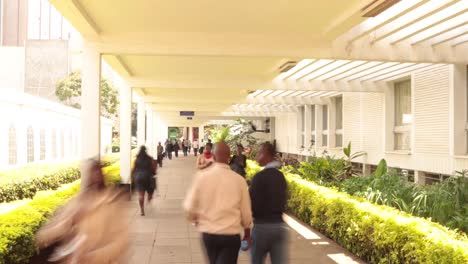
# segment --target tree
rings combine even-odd
[[[66,105],[77,108],[81,108],[81,104],[79,103],[79,99],[81,96],[81,86],[82,80],[80,71],[76,71],[71,73],[70,75],[57,82],[56,87],[56,91],[55,93],[59,100]],[[116,89],[107,81],[109,80],[103,78],[100,83],[101,95],[101,112],[103,116],[110,117],[115,117],[117,114],[117,109],[119,104],[118,97],[117,98],[118,93]]]

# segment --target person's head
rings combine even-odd
[[[259,151],[257,152],[256,157],[257,162],[262,166],[264,166],[275,159],[276,153],[274,146],[270,143],[268,142],[260,145]]]
[[[147,150],[145,146],[141,146],[139,151],[137,155],[138,157],[142,157],[147,155]]]
[[[215,145],[214,155],[216,160],[216,162],[228,164],[229,163],[230,155],[230,149],[228,145],[225,142],[221,141]]]
[[[212,151],[213,144],[212,143],[208,143],[205,145],[204,152],[207,153],[211,153]]]
[[[243,144],[237,144],[237,155],[241,155],[242,154],[244,149],[242,145]]]
[[[83,191],[96,190],[100,190],[104,188],[105,188],[104,177],[101,169],[101,165],[98,160],[93,159],[89,159],[91,160],[87,160],[84,164],[84,173],[85,171],[84,180],[85,182]]]
[[[158,145],[161,146],[161,142],[159,142]]]

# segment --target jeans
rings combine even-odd
[[[196,148],[192,149],[194,150],[194,156],[197,156],[198,152],[198,149]]]
[[[202,238],[209,261],[210,264],[236,264],[237,262],[239,252],[241,243],[240,239],[240,235],[219,235],[203,233]]]
[[[267,223],[265,224],[254,224],[251,237],[252,241],[251,256],[251,264],[261,264],[265,263],[265,259],[268,253],[270,254],[271,264],[283,264],[288,263],[288,230],[287,226],[283,223]]]

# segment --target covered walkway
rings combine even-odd
[[[159,192],[156,198],[146,211],[146,216],[140,216],[136,199],[130,202],[132,218],[131,229],[131,249],[132,255],[130,263],[140,264],[149,263],[205,263],[198,232],[186,221],[182,206],[182,202],[195,170],[195,158],[192,156],[176,158],[170,161],[165,159],[164,167],[158,173],[158,186]],[[290,231],[290,263],[294,264],[305,263],[320,263],[324,264],[343,263],[362,263],[350,253],[331,240],[316,231],[303,226],[291,219],[288,224],[292,227]],[[249,263],[249,257],[248,253],[242,253],[238,263]]]

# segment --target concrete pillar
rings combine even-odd
[[[311,125],[312,120],[311,116],[312,112],[311,108],[314,107],[310,105],[306,105],[305,108],[304,117],[305,115],[305,144],[304,146],[307,151],[309,149],[311,145],[312,133],[312,123]]]
[[[420,185],[424,185],[426,184],[426,180],[425,173],[421,171],[414,171],[414,177],[415,183]]]
[[[153,141],[153,110],[149,107],[147,107],[146,110],[146,117],[147,115],[146,122],[146,139],[145,146],[147,147],[148,151],[149,154],[150,152]]]
[[[27,124],[25,123],[27,119],[23,119],[20,123],[17,123],[16,131],[17,141],[17,164],[19,165],[23,165],[27,163]]]
[[[370,176],[371,174],[371,165],[369,164],[362,164],[363,168],[362,171],[362,175],[365,176]]]
[[[100,154],[100,110],[101,102],[100,98],[101,64],[101,57],[100,53],[91,47],[85,44],[83,54],[82,84],[81,107],[81,133],[82,137],[81,144],[81,159],[99,158]],[[57,138],[59,138],[59,133],[57,133]]]
[[[193,127],[189,127],[189,135],[188,140],[189,138],[190,142],[193,142],[194,138],[193,140]]]
[[[323,144],[322,143],[322,132],[323,128],[322,119],[323,106],[321,105],[315,105],[315,125],[316,131],[316,143],[315,141],[316,148],[321,148]]]
[[[137,109],[137,143],[138,147],[145,145],[146,137],[146,116],[145,105],[143,101],[139,99]]]
[[[468,120],[467,111],[468,107],[467,96],[468,89],[467,80],[467,65],[450,65],[450,71],[449,102],[449,147],[450,155],[466,155],[468,152],[468,147],[466,127]]]
[[[335,123],[336,115],[336,103],[335,98],[332,98],[332,100],[330,104],[328,104],[328,107],[329,111],[327,117],[328,115],[328,148],[335,148],[336,146],[336,121]]]
[[[132,89],[125,84],[120,87],[120,117],[119,115],[120,121],[120,169],[121,179],[122,183],[126,184],[130,184],[131,174],[131,133],[132,103]]]

